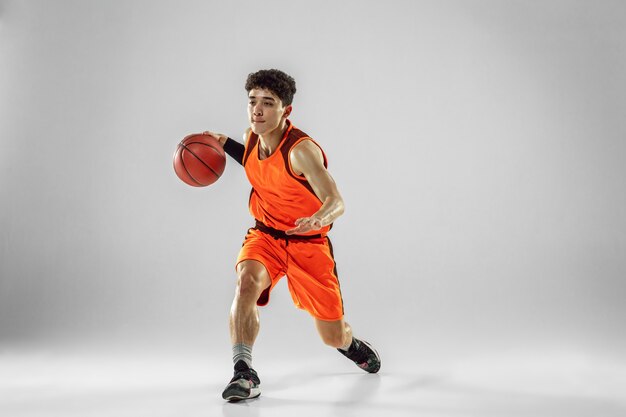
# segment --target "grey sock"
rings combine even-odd
[[[251,369],[252,365],[252,347],[243,343],[240,343],[233,345],[232,349],[233,357],[233,363],[237,363],[239,360],[243,360]]]

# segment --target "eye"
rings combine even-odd
[[[273,103],[271,102],[266,102],[263,104],[270,107],[273,106]]]

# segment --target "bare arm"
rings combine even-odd
[[[290,154],[290,159],[291,165],[296,174],[303,175],[309,183],[316,195],[322,203],[320,209],[309,217],[300,218],[295,221],[296,227],[285,232],[288,234],[301,234],[314,230],[318,230],[334,222],[338,217],[344,213],[344,203],[334,180],[323,164],[323,156],[319,147],[309,140],[304,140],[294,147]]]

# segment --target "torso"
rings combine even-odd
[[[304,140],[310,140],[315,143],[308,135],[296,128],[288,121],[287,128],[280,141],[272,152],[263,149],[260,138],[255,133],[249,133],[243,162],[246,174],[253,188],[250,195],[249,208],[252,215],[258,220],[269,226],[279,230],[287,230],[295,226],[295,220],[301,217],[307,217],[318,211],[322,204],[305,178],[293,171],[289,159],[291,150]],[[326,233],[331,227],[326,225],[322,230],[310,234]],[[326,158],[322,151],[323,159],[326,166]]]

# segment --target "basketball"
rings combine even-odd
[[[174,155],[173,164],[175,172],[180,179],[187,184],[196,187],[204,187],[212,184],[217,181],[224,171],[226,160],[224,150],[218,141],[211,136],[202,134],[192,134],[187,136],[179,143]]]

